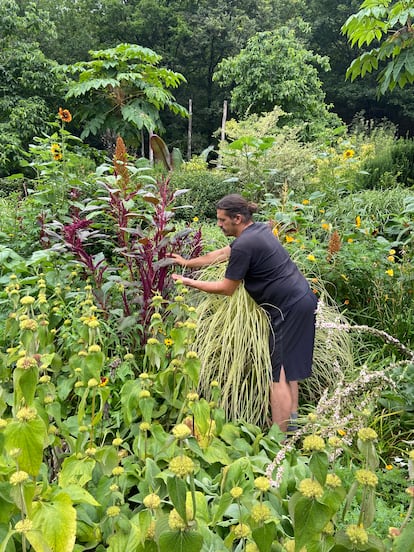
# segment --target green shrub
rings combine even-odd
[[[177,218],[189,220],[196,216],[200,219],[216,219],[216,205],[219,199],[228,194],[240,191],[235,188],[234,182],[229,181],[227,173],[217,170],[185,170],[173,173],[171,181],[174,189],[187,189],[188,191],[177,199],[177,206],[187,206],[177,211]]]
[[[399,139],[386,150],[380,152],[372,158],[368,158],[363,164],[361,173],[357,176],[357,187],[360,189],[374,189],[391,187],[395,181],[407,187],[414,185],[414,141],[411,139]]]

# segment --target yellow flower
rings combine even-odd
[[[25,533],[30,531],[33,529],[33,525],[32,521],[27,518],[23,520],[21,520],[16,523],[14,528],[16,532],[21,533]]]
[[[268,478],[264,476],[259,476],[254,480],[254,484],[257,489],[263,492],[269,491],[270,487],[270,482]]]
[[[121,466],[116,466],[112,471],[112,475],[117,476],[119,476],[123,474],[124,472],[124,468]]]
[[[355,154],[355,151],[351,149],[347,149],[343,154],[343,158],[346,159],[352,158]]]
[[[123,439],[118,437],[116,438],[114,438],[112,442],[112,445],[117,447],[121,445],[123,443]]]
[[[168,338],[167,337],[164,341],[164,344],[168,347],[172,346],[174,342],[173,341],[172,339]]]
[[[378,479],[375,473],[369,470],[363,469],[356,471],[355,476],[356,480],[362,485],[364,485],[374,487],[378,484]]]
[[[172,432],[174,436],[177,440],[183,440],[187,438],[191,435],[191,431],[189,427],[185,424],[181,423],[182,424],[178,424],[173,428]]]
[[[323,496],[324,491],[322,487],[318,482],[313,480],[308,477],[300,482],[299,487],[299,492],[305,496],[305,497],[314,499],[315,498],[319,498]]]
[[[199,220],[200,219],[196,216],[194,217],[193,218],[193,222],[198,222]]]
[[[391,255],[390,254],[387,258],[388,261],[392,263],[396,262],[395,261],[395,257]]]
[[[387,464],[385,467],[386,470],[391,471],[393,468],[394,467],[390,464]]]
[[[310,435],[306,437],[305,438],[303,442],[303,450],[308,452],[317,451],[321,451],[325,449],[325,443],[323,438],[317,435]]]
[[[19,470],[21,471],[17,471],[10,476],[10,480],[9,480],[11,485],[16,486],[23,483],[29,479],[29,475],[25,471]]]
[[[88,353],[97,353],[101,352],[101,347],[99,345],[95,344],[92,345],[88,347]]]
[[[35,358],[31,357],[28,357],[24,356],[26,357],[19,358],[16,363],[16,368],[24,370],[29,370],[38,366],[38,364]]]
[[[323,222],[321,226],[322,226],[322,229],[326,231],[330,231],[331,229],[331,224],[324,222]]]
[[[152,509],[156,509],[160,507],[161,501],[160,497],[156,494],[152,493],[143,498],[143,503],[146,508]]]
[[[239,498],[243,493],[243,489],[237,485],[230,490],[230,495],[235,499]]]
[[[26,330],[33,331],[33,332],[37,330],[38,326],[37,321],[29,318],[26,319],[21,321],[19,326],[21,330]]]
[[[105,387],[109,382],[109,378],[105,376],[101,376],[100,380],[99,387]]]
[[[59,106],[58,116],[62,121],[66,123],[70,123],[72,120],[72,116],[69,110],[67,109],[63,109],[60,107]]]
[[[151,520],[150,524],[147,530],[145,537],[145,539],[152,540],[153,540],[155,536],[155,532],[156,524],[155,520]]]
[[[328,487],[335,488],[340,487],[342,483],[340,478],[335,474],[327,474],[326,479],[326,484]]]
[[[106,513],[108,517],[117,517],[120,513],[120,508],[117,506],[111,506],[107,508]]]
[[[85,325],[91,328],[95,328],[99,327],[100,324],[99,321],[96,316],[92,315],[90,316],[85,318],[84,322],[83,320],[84,325]]]
[[[339,435],[343,437],[344,436],[346,435],[346,431],[342,429],[338,429],[337,431]]]
[[[322,532],[327,535],[331,536],[334,535],[335,529],[333,523],[330,521],[329,521],[324,528]]]
[[[196,401],[200,398],[199,397],[198,393],[194,392],[191,392],[187,394],[187,400],[190,401]]]
[[[240,523],[234,527],[234,534],[237,539],[247,538],[250,534],[251,532],[250,527],[246,524]]]
[[[151,395],[149,391],[147,390],[142,390],[141,392],[140,390],[139,397],[140,399],[147,398],[149,398]]]
[[[355,224],[358,229],[361,225],[361,217],[358,215],[355,219]]]
[[[187,527],[184,521],[178,513],[175,508],[170,511],[169,515],[168,522],[170,529],[175,530],[183,530]]]
[[[88,447],[85,452],[86,455],[90,457],[92,457],[96,455],[97,449],[94,447]]]
[[[310,200],[308,199],[304,199],[302,202],[303,205],[308,205],[310,204]]]
[[[20,303],[23,305],[30,305],[34,303],[35,302],[35,298],[29,295],[25,296],[20,299]]]
[[[394,255],[396,254],[396,250],[394,249],[390,249],[389,251],[389,255],[395,256]]]
[[[316,259],[314,255],[313,254],[309,254],[307,257],[308,260],[313,262],[317,260]]]
[[[358,431],[358,435],[359,439],[364,442],[368,441],[372,441],[376,440],[378,436],[376,432],[371,428],[363,428]]]
[[[149,431],[151,427],[149,423],[147,422],[142,422],[139,427],[140,430],[143,431]]]
[[[341,439],[335,436],[333,436],[328,439],[328,443],[331,447],[336,448],[340,448],[342,445],[343,444]]]
[[[368,535],[362,525],[349,525],[346,529],[346,533],[350,540],[352,544],[357,545],[363,545],[367,544],[368,540]]]
[[[184,455],[174,457],[169,464],[169,469],[176,475],[180,477],[184,477],[193,473],[195,468],[193,460],[189,457]]]
[[[391,277],[395,276],[394,275],[394,273],[393,269],[389,269],[384,272]]]
[[[35,408],[31,407],[23,407],[17,412],[16,416],[19,421],[31,421],[36,419],[37,417],[37,412]]]
[[[353,239],[353,238],[349,238],[348,237],[347,242],[351,244],[351,242],[352,244],[354,240]]]
[[[265,521],[271,517],[271,511],[269,507],[267,505],[263,504],[256,504],[251,510],[251,516],[253,520],[257,523],[259,523]]]
[[[289,235],[286,235],[285,238],[286,243],[291,243],[296,241],[294,237]]]

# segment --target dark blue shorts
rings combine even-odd
[[[314,293],[310,289],[307,294],[298,301],[283,314],[275,308],[268,312],[271,326],[269,341],[272,370],[272,378],[274,382],[278,382],[280,378],[280,371],[283,366],[287,381],[298,381],[311,377],[314,345],[317,299]]]

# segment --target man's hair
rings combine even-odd
[[[238,194],[231,194],[222,198],[217,204],[217,209],[224,210],[228,216],[233,217],[240,214],[242,217],[244,222],[248,222],[252,219],[252,215],[257,211],[257,205],[251,202],[249,202],[244,198]]]

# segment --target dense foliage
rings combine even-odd
[[[339,118],[325,100],[343,96],[355,110],[375,94],[375,80],[364,77],[364,85],[340,81],[355,54],[340,29],[361,46],[378,40],[367,67],[363,52],[349,69],[354,77],[388,59],[381,81],[386,88],[411,82],[411,2],[348,2],[283,0],[193,2],[84,0],[58,2],[6,0],[1,6],[0,199],[0,552],[174,552],[343,552],[347,551],[406,552],[412,549],[414,529],[414,390],[413,143],[392,122],[357,116],[349,127]],[[171,277],[171,253],[192,257],[229,243],[214,225],[216,200],[233,191],[259,203],[258,220],[266,221],[307,277],[318,302],[313,376],[301,384],[298,430],[286,435],[269,422],[268,320],[241,286],[231,298],[193,292]],[[412,118],[412,101],[401,90],[394,100],[380,100],[375,106],[404,105],[406,120]],[[198,278],[221,278],[223,265],[193,274]],[[222,101],[231,98],[230,116],[218,131]],[[327,68],[329,60],[335,77],[324,77],[315,66]],[[164,141],[153,131],[165,128],[171,140]],[[175,146],[187,143],[187,162]],[[185,110],[188,99],[194,99],[195,112]]]

